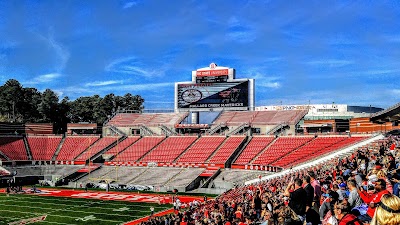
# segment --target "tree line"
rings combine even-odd
[[[140,95],[133,95],[128,93],[123,96],[118,96],[111,93],[101,97],[98,95],[80,97],[72,101],[67,97],[60,100],[58,96],[51,88],[41,92],[35,88],[27,87],[23,87],[20,82],[14,79],[10,79],[0,86],[0,122],[7,123],[54,123],[54,132],[59,133],[65,132],[67,123],[87,122],[92,123],[103,124],[112,114],[118,110],[133,110],[142,111],[144,100]]]

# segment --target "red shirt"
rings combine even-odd
[[[365,191],[359,191],[359,194],[362,199],[366,204],[375,203],[379,203],[383,195],[388,194],[390,194],[388,190],[384,190],[377,193],[369,194]],[[369,206],[367,212],[368,215],[372,218],[374,215],[376,208],[376,207],[373,208]]]

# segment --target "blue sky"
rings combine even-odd
[[[110,1],[106,0],[84,1],[24,1],[20,0],[10,1],[0,0],[0,84],[11,78],[19,80],[24,87],[34,87],[41,91],[49,88],[57,92],[61,98],[67,96],[74,99],[80,96],[103,95],[110,93],[121,95],[126,93],[139,94],[144,98],[146,109],[173,108],[174,96],[174,82],[191,80],[191,70],[208,66],[211,62],[236,69],[237,78],[256,78],[256,106],[278,104],[339,103],[353,105],[371,105],[385,108],[399,102],[400,86],[400,1],[225,1],[149,1]]]

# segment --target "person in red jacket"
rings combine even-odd
[[[371,194],[367,193],[364,189],[360,188],[358,191],[361,198],[368,206],[367,214],[360,217],[361,220],[369,223],[374,215],[376,208],[380,202],[383,195],[388,194],[389,194],[389,192],[386,188],[386,184],[385,180],[381,179],[376,180],[375,188],[375,192]]]

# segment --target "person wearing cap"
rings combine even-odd
[[[400,223],[400,198],[394,195],[390,194],[382,195],[381,202],[377,207],[372,222],[371,220],[371,225],[399,225]]]
[[[383,195],[387,194],[391,194],[386,190],[386,184],[385,180],[381,179],[378,179],[375,183],[374,193],[370,195],[364,189],[360,188],[358,192],[361,198],[365,203],[369,205],[367,212],[367,214],[359,218],[363,221],[367,221],[367,222],[371,221],[374,214],[377,206],[381,199]]]
[[[334,190],[329,190],[328,193],[324,194],[323,195],[323,196],[325,199],[320,208],[319,207],[319,212],[320,218],[322,221],[326,221],[329,216],[325,216],[330,212],[330,215],[334,215],[333,212],[333,206],[338,200],[338,196],[337,192],[333,191]],[[332,224],[331,222],[330,224]]]

